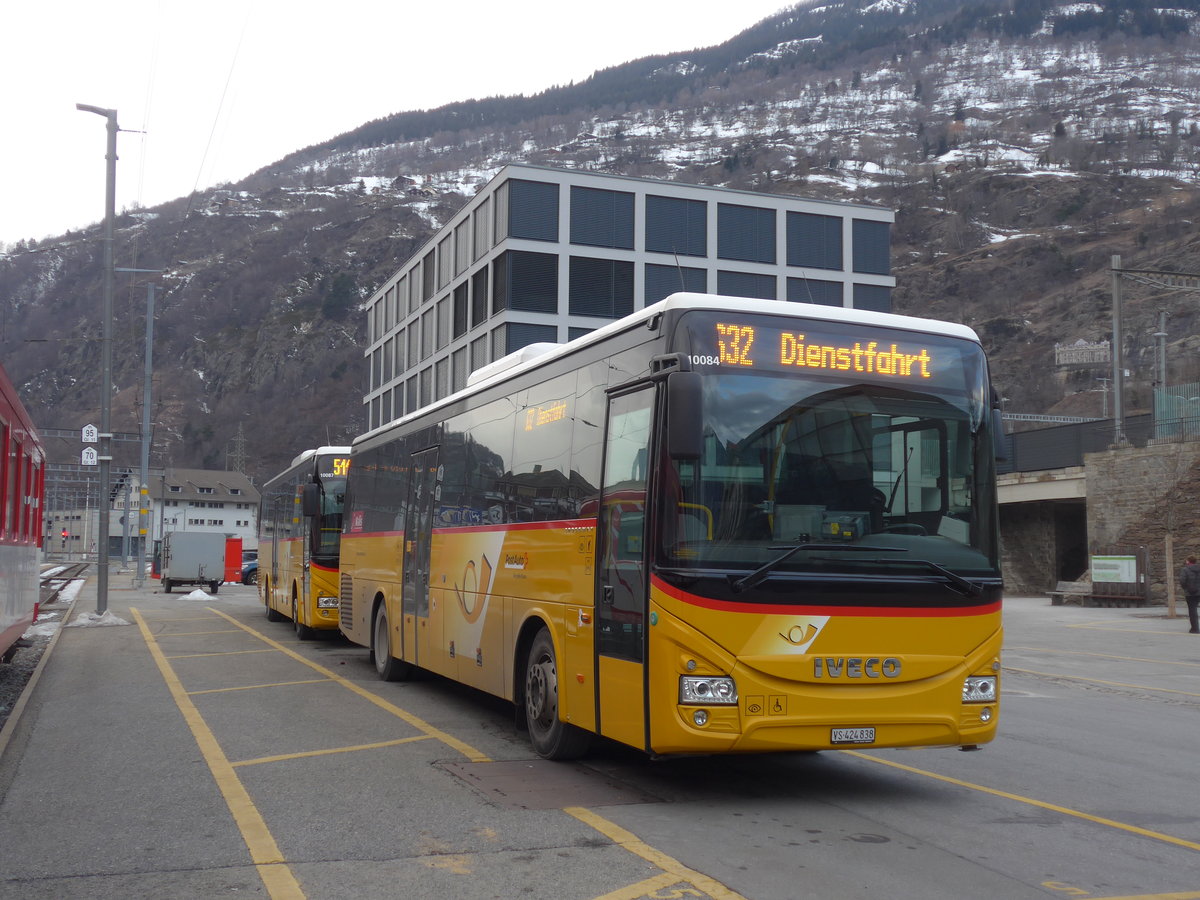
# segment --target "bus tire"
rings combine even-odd
[[[404,680],[411,674],[411,665],[392,656],[390,644],[390,630],[385,605],[381,601],[376,608],[372,630],[371,656],[378,676],[381,680],[392,682]]]
[[[300,621],[298,609],[298,599],[293,595],[292,604],[292,617],[297,638],[302,641],[313,640],[317,635],[316,631]]]
[[[171,593],[173,585],[172,581],[168,578],[164,578],[162,581],[162,586],[163,592],[168,594]]]
[[[271,605],[270,584],[268,583],[264,585],[263,597],[266,617],[268,622],[279,622],[284,621],[286,617],[277,610]]]
[[[554,760],[576,759],[586,753],[591,741],[591,734],[561,720],[559,716],[557,663],[552,638],[544,627],[537,634],[532,642],[526,663],[524,700],[526,723],[533,748],[543,758]]]

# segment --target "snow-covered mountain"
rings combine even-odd
[[[345,439],[359,431],[363,373],[357,305],[503,164],[516,161],[882,204],[898,210],[893,246],[896,311],[965,321],[988,342],[994,373],[1011,410],[1100,415],[1099,372],[1055,370],[1053,344],[1106,338],[1111,327],[1108,272],[1113,253],[1137,268],[1200,272],[1200,248],[1194,236],[1200,170],[1200,0],[1169,0],[1169,4],[882,0],[788,9],[722,45],[635,61],[532,97],[487,98],[388,117],[289,156],[234,185],[122,217],[117,257],[139,267],[168,269],[157,322],[156,453],[174,464],[219,465],[238,425],[245,430],[251,473],[265,475],[304,446]],[[12,248],[0,258],[4,362],[47,427],[72,427],[95,416],[94,343],[28,344],[27,337],[93,335],[101,249],[94,233]],[[1146,400],[1146,370],[1160,306],[1169,312],[1169,380],[1196,380],[1197,317],[1189,294],[1153,295],[1146,289],[1127,296],[1133,406]],[[117,429],[136,431],[144,287],[118,303]]]

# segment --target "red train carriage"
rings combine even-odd
[[[40,438],[7,373],[0,366],[0,658],[7,662],[17,650],[17,642],[28,627],[36,620],[39,596],[38,573],[41,545],[45,458]]]

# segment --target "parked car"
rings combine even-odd
[[[256,557],[248,561],[244,562],[241,572],[241,583],[245,585],[252,585],[257,584],[258,568],[258,561]]]

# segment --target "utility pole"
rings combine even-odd
[[[145,582],[146,546],[150,532],[148,478],[150,441],[151,437],[151,416],[153,327],[155,304],[154,283],[147,283],[147,290],[144,365],[144,375],[139,486],[139,543],[133,585],[140,588]],[[121,272],[160,274],[161,269],[119,268]]]
[[[1113,321],[1112,348],[1113,372],[1113,404],[1114,426],[1113,445],[1118,448],[1125,444],[1124,426],[1122,336],[1121,329],[1121,255],[1111,255],[1113,309],[1112,314]]]
[[[115,181],[117,154],[117,111],[84,104],[76,104],[77,110],[89,112],[106,117],[107,123],[106,169],[106,209],[104,229],[104,264],[102,330],[101,418],[99,434],[99,452],[98,457],[100,484],[99,493],[100,509],[97,545],[97,615],[103,615],[107,610],[108,600],[110,504],[109,495],[111,488],[111,438],[112,350],[115,204]]]

